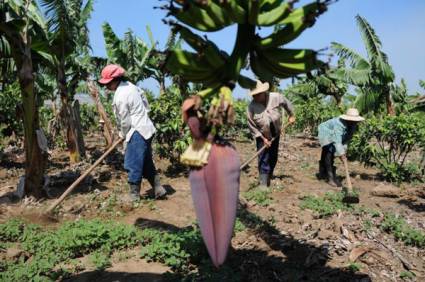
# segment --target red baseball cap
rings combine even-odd
[[[111,64],[109,65],[108,65],[104,68],[103,69],[101,73],[101,78],[99,81],[99,83],[103,84],[107,84],[113,80],[115,78],[124,76],[125,72],[125,71],[122,67],[118,65]]]

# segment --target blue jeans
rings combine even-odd
[[[132,136],[127,145],[125,153],[124,162],[124,167],[128,173],[128,183],[138,185],[142,182],[142,178],[153,179],[156,173],[155,165],[154,165],[152,157],[152,153],[151,142],[152,138],[145,140],[136,130]]]

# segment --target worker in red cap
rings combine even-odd
[[[166,191],[160,183],[160,179],[155,167],[152,156],[151,140],[156,130],[151,120],[148,115],[150,108],[147,100],[142,90],[130,82],[125,79],[125,70],[120,66],[111,64],[106,66],[102,71],[99,83],[105,85],[108,90],[115,91],[112,105],[119,130],[120,137],[124,138],[125,155],[124,162],[124,167],[128,173],[128,182],[130,186],[130,196],[133,201],[140,201],[140,187],[143,177],[147,179],[154,191],[155,198],[165,197]]]

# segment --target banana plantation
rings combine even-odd
[[[425,35],[417,26],[423,19],[424,2],[396,0],[385,12],[375,3],[359,3],[353,0],[128,0],[119,2],[86,0],[0,0],[0,281],[409,281],[425,281],[425,87],[424,58],[417,49]]]

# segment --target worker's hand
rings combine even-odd
[[[270,147],[272,143],[271,141],[264,137],[262,137],[264,144],[265,145],[267,146],[265,147]]]
[[[345,154],[343,155],[342,155],[339,157],[341,161],[347,161],[347,158]]]
[[[289,125],[294,124],[296,120],[295,116],[290,116],[288,119],[288,123]]]

